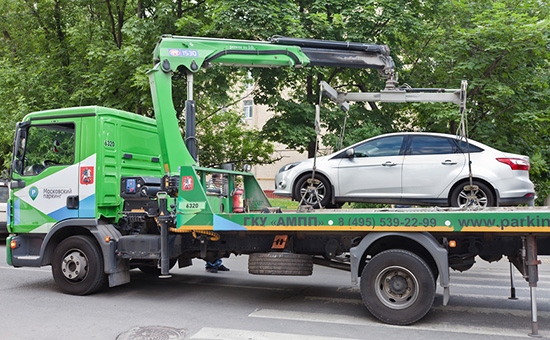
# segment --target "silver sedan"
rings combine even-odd
[[[312,182],[313,159],[288,164],[281,168],[276,176],[274,194],[294,199],[316,207],[331,207],[338,206],[346,202],[362,202],[413,205],[430,205],[464,207],[473,204],[483,206],[514,205],[528,203],[535,198],[534,184],[529,180],[529,158],[526,156],[502,152],[481,143],[446,134],[405,132],[381,135],[358,143],[330,155],[317,158],[315,178]],[[469,150],[473,180],[470,186],[468,159]]]

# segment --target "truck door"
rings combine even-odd
[[[14,158],[12,166],[12,219],[13,227],[12,232],[47,232],[56,222],[66,219],[79,217],[79,195],[80,171],[79,154],[80,146],[79,132],[81,117],[80,118],[41,119],[19,124],[14,147]]]

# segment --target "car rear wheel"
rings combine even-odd
[[[490,188],[486,185],[478,181],[473,181],[474,190],[470,190],[469,183],[466,182],[459,185],[452,191],[450,200],[451,206],[456,207],[462,207],[475,206],[488,207],[495,206],[495,198],[493,193]]]
[[[314,180],[312,181],[311,175],[301,177],[298,181],[294,189],[294,197],[300,202],[305,205],[309,205],[316,209],[321,207],[326,207],[330,203],[331,197],[331,188],[330,183],[324,176],[316,176]]]

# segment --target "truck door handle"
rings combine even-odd
[[[457,163],[458,162],[454,162],[450,160],[446,160],[440,164],[445,165],[456,165]]]
[[[72,196],[68,196],[67,199],[66,203],[67,209],[79,209],[79,197],[78,195],[74,195]]]
[[[382,166],[391,167],[397,165],[397,164],[390,161],[388,161],[384,163],[383,162]]]

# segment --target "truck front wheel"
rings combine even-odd
[[[433,304],[436,288],[434,276],[426,262],[414,253],[405,250],[391,249],[380,253],[373,257],[365,266],[361,276],[360,287],[363,301],[368,310],[378,319],[386,323],[398,325],[408,325],[420,320],[430,309]]]
[[[93,293],[100,289],[106,283],[106,278],[101,251],[94,241],[90,237],[78,235],[69,237],[61,242],[56,248],[53,255],[52,267],[52,271],[54,279],[59,288],[65,293],[76,295],[85,295]]]

